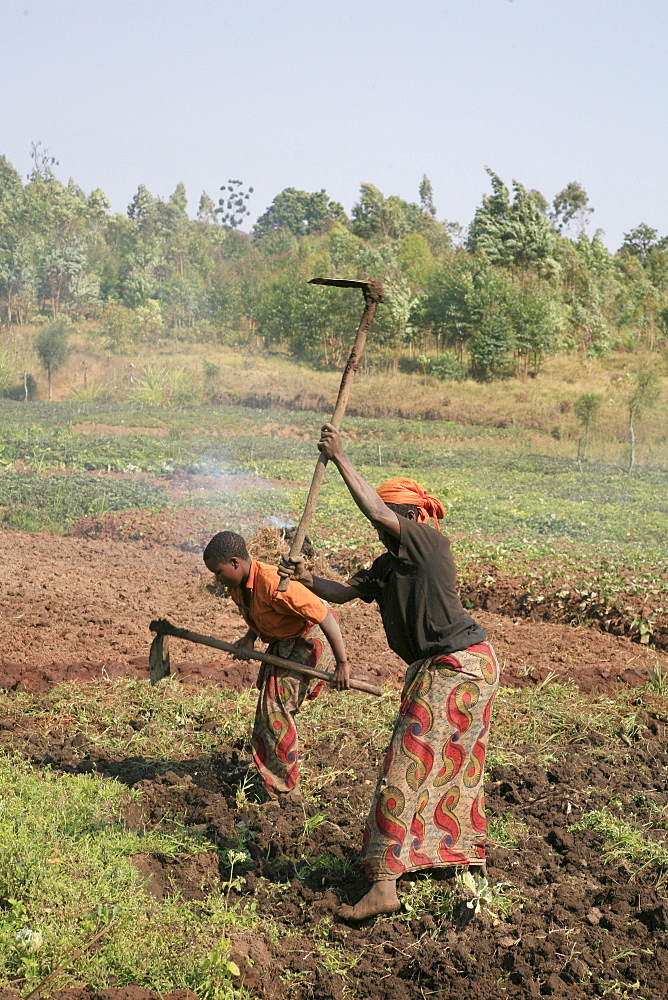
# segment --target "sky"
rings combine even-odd
[[[40,141],[57,160],[56,174],[65,182],[71,177],[87,192],[100,186],[116,211],[125,211],[140,182],[164,199],[183,181],[193,216],[203,189],[216,199],[229,177],[253,187],[249,225],[285,186],[313,192],[323,188],[350,213],[362,183],[373,183],[385,194],[416,202],[423,174],[431,180],[439,219],[468,224],[489,187],[488,166],[510,185],[513,180],[541,191],[549,201],[573,179],[585,187],[594,210],[588,232],[599,228],[612,251],[620,245],[624,233],[643,222],[668,235],[668,59],[668,2],[664,0],[18,0],[0,0],[0,150],[24,176],[29,172],[31,143]]]

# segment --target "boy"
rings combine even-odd
[[[329,671],[334,659],[333,685],[340,690],[349,688],[349,670],[344,642],[336,619],[323,602],[297,581],[291,581],[285,593],[277,592],[280,579],[275,568],[250,557],[243,536],[230,531],[222,531],[212,538],[203,553],[204,563],[226,588],[248,626],[248,632],[234,644],[240,649],[252,650],[258,637],[267,644],[269,653],[309,666]],[[313,700],[319,693],[324,683],[269,664],[262,664],[257,683],[260,693],[257,706],[251,743],[254,761],[271,802],[300,800],[296,725],[293,718],[305,699]]]

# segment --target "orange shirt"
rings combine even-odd
[[[290,581],[288,589],[282,593],[277,592],[280,578],[275,567],[251,558],[251,567],[246,585],[250,593],[250,608],[245,605],[242,587],[230,588],[229,594],[249,626],[264,642],[269,643],[277,639],[294,638],[304,635],[311,625],[321,623],[329,611],[321,600],[298,581]]]

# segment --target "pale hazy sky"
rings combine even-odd
[[[643,221],[668,235],[668,58],[668,0],[233,0],[0,0],[0,149],[25,176],[32,142],[40,140],[58,160],[57,175],[66,182],[70,175],[87,191],[101,186],[115,209],[123,212],[140,182],[164,198],[183,180],[193,215],[203,188],[217,199],[219,186],[232,176],[254,187],[251,222],[284,187],[326,191],[350,212],[363,181],[415,202],[423,173],[431,179],[439,217],[467,225],[488,186],[487,164],[509,184],[514,178],[550,199],[572,179],[585,186],[595,210],[590,229],[603,228],[606,243],[615,250],[626,231]]]

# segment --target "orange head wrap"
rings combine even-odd
[[[423,522],[428,521],[430,516],[434,518],[436,528],[438,528],[438,520],[443,518],[445,513],[444,507],[439,499],[428,494],[415,480],[407,478],[394,478],[385,482],[377,489],[377,493],[384,502],[398,505],[409,504],[418,508],[418,521]]]

